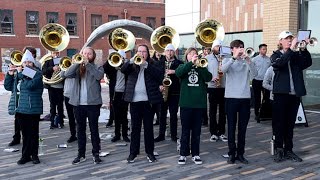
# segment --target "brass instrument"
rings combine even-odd
[[[117,52],[112,52],[108,57],[108,63],[113,67],[118,67],[122,65],[124,61],[123,60],[122,56]]]
[[[221,69],[222,67],[222,55],[218,55],[218,64],[219,62],[218,67],[218,78],[216,84],[217,87],[221,87],[221,82],[224,74],[223,73]]]
[[[78,54],[73,55],[72,58],[74,61],[73,63],[78,64],[79,64],[83,63],[85,58],[84,57],[84,56],[78,53]]]
[[[143,61],[142,57],[141,56],[136,54],[134,57],[134,64],[139,65],[141,65]]]
[[[10,60],[12,64],[16,66],[20,66],[22,65],[22,61],[23,53],[21,51],[15,50],[11,52],[10,56]]]
[[[59,24],[55,23],[49,23],[42,27],[40,31],[39,38],[41,43],[44,48],[50,51],[57,51],[59,52],[63,50],[67,47],[70,40],[69,34],[66,28]]]
[[[172,27],[168,26],[161,26],[156,29],[153,32],[150,39],[150,43],[153,49],[159,53],[163,53],[165,48],[168,44],[172,44],[175,48],[176,50],[179,45],[180,41],[180,39],[179,35]]]
[[[202,67],[203,68],[208,66],[208,60],[207,59],[200,56],[198,56],[198,58],[195,64],[196,67]]]
[[[317,45],[318,41],[316,37],[311,37],[309,41],[309,45],[312,46],[312,47]]]
[[[162,92],[163,97],[164,101],[165,102],[166,102],[168,98],[168,94],[169,86],[171,86],[172,82],[172,80],[171,80],[169,75],[167,73],[167,69],[168,71],[170,67],[170,63],[167,61],[165,61],[165,71],[164,78],[162,82],[163,88],[164,88]]]
[[[122,50],[126,51],[131,50],[134,48],[135,44],[135,38],[132,32],[129,31],[125,29],[121,28],[118,28],[114,30],[109,34],[109,43],[112,47],[116,51],[121,49]]]
[[[219,40],[223,41],[225,34],[224,28],[222,25],[222,24],[215,20],[211,19],[206,19],[198,24],[195,31],[195,35],[197,42],[203,46],[207,47],[211,47],[214,40]]]
[[[248,47],[247,49],[246,47],[245,54],[246,56],[250,57],[250,58],[254,56],[255,52],[253,48],[252,47]]]
[[[65,56],[66,57],[61,58],[59,65],[60,69],[63,71],[65,71],[72,65],[72,61],[69,57]]]

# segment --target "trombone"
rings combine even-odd
[[[113,67],[118,67],[122,65],[124,61],[123,60],[122,56],[117,52],[112,52],[108,57],[108,63]]]
[[[72,64],[72,61],[69,57],[65,56],[66,57],[62,57],[59,63],[59,66],[62,71],[66,71]]]
[[[73,55],[72,58],[73,59],[75,64],[79,64],[83,63],[85,58],[84,57],[84,56],[78,53],[78,54]]]
[[[165,48],[168,44],[172,44],[175,48],[176,50],[179,45],[180,41],[180,37],[176,30],[169,26],[161,26],[156,29],[153,32],[150,39],[150,43],[153,49],[159,53],[163,53]]]
[[[22,64],[22,59],[23,53],[21,51],[15,50],[11,52],[10,56],[10,60],[13,65],[17,66],[21,66]]]

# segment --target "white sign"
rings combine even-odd
[[[296,118],[295,124],[307,124],[307,122],[303,106],[302,107],[302,103],[300,103],[298,110],[298,112]]]

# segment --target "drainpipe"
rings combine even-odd
[[[83,43],[81,44],[85,44],[86,40],[86,6],[84,6],[82,7],[83,15]]]

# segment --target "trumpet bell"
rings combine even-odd
[[[59,24],[55,23],[49,23],[42,27],[40,31],[39,38],[41,43],[44,48],[50,51],[62,51],[68,46],[70,39],[69,33],[68,32],[66,28]]]
[[[255,52],[253,48],[252,47],[248,47],[247,49],[246,47],[245,54],[246,56],[250,57],[250,58],[254,56]]]
[[[21,66],[22,64],[22,59],[23,53],[21,51],[15,50],[11,52],[10,56],[10,60],[13,65],[17,66]]]
[[[122,58],[120,54],[116,52],[112,52],[108,57],[108,63],[113,67],[119,67],[123,62]]]
[[[143,64],[142,63],[142,57],[138,55],[135,55],[134,58],[134,64],[139,65]]]
[[[122,28],[118,28],[114,30],[109,34],[109,43],[113,49],[117,51],[117,50],[121,50],[128,51],[133,49],[135,45],[135,38],[132,32]]]
[[[59,66],[62,71],[66,71],[72,64],[72,61],[69,57],[65,56],[66,57],[62,57],[59,63]]]
[[[156,29],[153,32],[150,39],[150,43],[153,49],[158,52],[161,53],[163,53],[165,48],[167,45],[168,44],[172,44],[176,50],[178,48],[180,41],[180,37],[178,33],[172,27],[168,26],[161,26]]]
[[[311,39],[310,37],[309,44],[311,46],[316,46],[318,42],[317,38],[313,37]]]
[[[74,59],[74,63],[79,64],[81,64],[84,60],[84,56],[78,53],[78,54],[73,55],[72,59]]]
[[[196,66],[198,67],[202,67],[203,68],[208,66],[208,60],[205,58],[201,58],[197,60]]]
[[[223,41],[225,35],[225,31],[223,26],[222,25],[222,24],[215,20],[211,19],[206,19],[198,24],[195,31],[195,36],[197,40],[197,42],[203,46],[207,47],[211,47],[214,40],[219,40]]]

